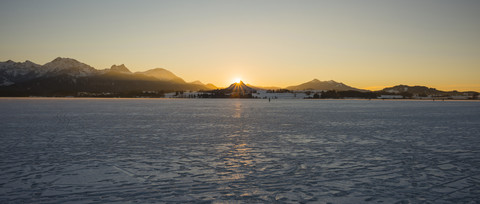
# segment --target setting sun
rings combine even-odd
[[[235,78],[234,81],[236,83],[240,83],[241,79],[239,78]]]

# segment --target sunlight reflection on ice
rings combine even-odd
[[[94,202],[183,203],[187,202],[302,203],[312,202],[353,203],[377,202],[390,203],[422,203],[475,202],[480,194],[480,158],[480,139],[480,106],[473,102],[457,102],[302,100],[275,100],[271,102],[264,100],[113,100],[92,99],[86,100],[25,100],[0,100],[1,159],[0,164],[0,203],[47,203]]]

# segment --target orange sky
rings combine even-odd
[[[107,1],[62,1],[58,0],[26,1],[2,1],[0,8],[0,61],[12,60],[17,61],[29,60],[43,64],[59,56],[73,58],[102,70],[114,64],[124,64],[134,72],[160,67],[166,68],[188,81],[198,80],[220,86],[227,86],[236,78],[241,78],[247,83],[263,86],[277,86],[282,87],[299,84],[313,79],[338,81],[355,87],[375,90],[400,84],[413,85],[424,85],[444,90],[471,90],[480,91],[480,17],[480,1],[297,1],[271,0],[259,1],[250,0],[242,1],[148,1]]]

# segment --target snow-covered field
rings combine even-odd
[[[207,99],[0,99],[0,203],[128,203],[132,202],[145,203],[224,202],[259,203],[279,202],[294,203],[475,203],[480,201],[480,102],[454,101],[307,100],[275,100]]]

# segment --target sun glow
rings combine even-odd
[[[235,78],[234,81],[236,83],[240,83],[241,79],[239,78]]]

